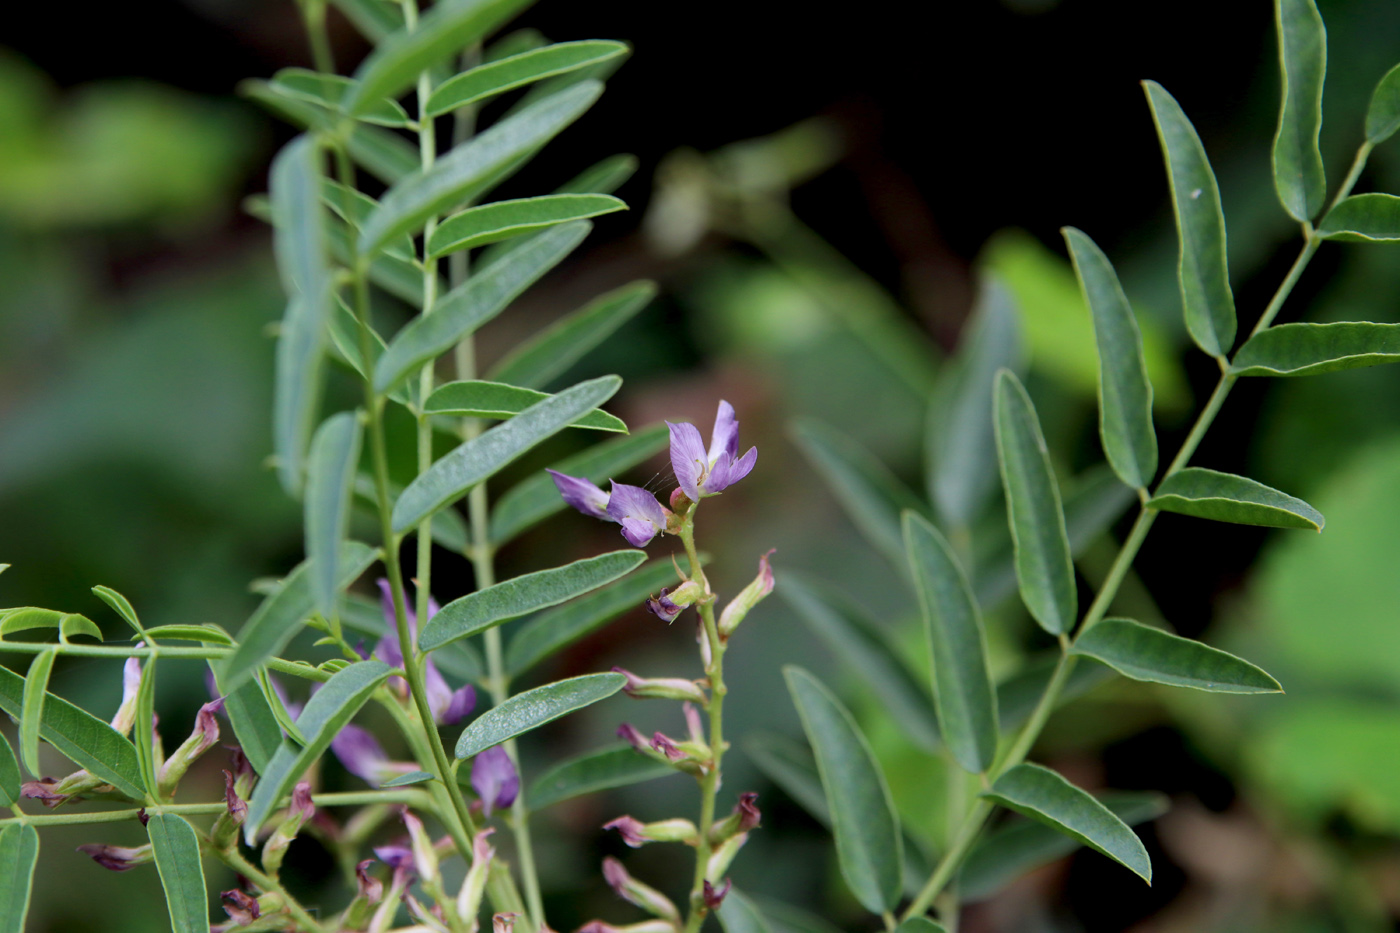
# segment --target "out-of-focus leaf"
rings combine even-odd
[[[773,933],[772,928],[757,906],[737,889],[730,889],[717,909],[716,913],[724,933]]]
[[[205,883],[198,837],[190,824],[179,814],[158,813],[150,815],[146,826],[170,915],[173,933],[207,933],[209,925]]]
[[[436,779],[435,775],[424,771],[414,771],[394,778],[379,785],[383,789],[414,785],[427,782]]]
[[[814,676],[799,667],[784,666],[784,675],[815,756],[833,826],[841,872],[851,892],[866,909],[880,914],[896,906],[902,890],[902,838],[887,782],[867,742],[848,711]]]
[[[255,787],[249,803],[244,829],[245,841],[251,845],[263,824],[306,771],[328,748],[332,740],[349,722],[378,686],[386,680],[394,669],[377,660],[366,660],[349,665],[332,676],[308,701],[295,723],[307,743],[302,747],[288,739],[283,741]]]
[[[326,420],[317,431],[312,443],[308,462],[304,517],[307,573],[316,610],[328,619],[333,616],[340,587],[352,582],[340,583],[341,571],[337,563],[348,533],[350,500],[360,453],[360,427],[355,412],[342,412]]]
[[[326,178],[323,183],[323,203],[356,232],[366,220],[378,207],[378,201],[371,197],[334,179]],[[396,241],[385,245],[384,255],[412,265],[416,257],[412,239],[406,235]],[[343,256],[337,256],[341,261],[349,264],[353,257],[353,249],[345,248]],[[353,241],[353,236],[346,234],[345,241],[347,248]],[[421,272],[414,266],[413,271],[418,274],[421,282]]]
[[[899,657],[889,638],[876,623],[820,588],[790,573],[785,575],[778,591],[799,616],[824,642],[838,661],[853,668],[884,705],[891,718],[915,744],[926,751],[935,752],[942,748],[938,719],[928,691],[922,687]]]
[[[997,685],[999,722],[1002,733],[1011,733],[1025,723],[1039,702],[1052,677],[1061,655],[1056,650],[1055,655],[1034,659]],[[1115,676],[1112,670],[1096,661],[1081,657],[1073,669],[1059,695],[1059,705],[1065,705]]]
[[[927,917],[919,916],[910,918],[902,923],[895,929],[894,933],[946,933],[946,928]]]
[[[235,645],[235,640],[225,631],[216,625],[210,624],[176,624],[157,626],[147,630],[141,635],[132,636],[132,640],[148,638],[152,641],[161,638],[190,641],[227,646]]]
[[[516,297],[567,256],[587,235],[591,227],[586,220],[549,229],[475,275],[443,297],[431,314],[417,317],[394,337],[375,364],[374,379],[376,391],[388,391],[420,366],[456,345],[460,340],[497,315]]]
[[[602,86],[594,82],[586,82],[543,100],[502,121],[436,161],[431,168],[400,181],[384,195],[377,210],[363,223],[357,251],[370,256],[393,238],[418,230],[429,217],[447,212],[477,195],[498,178],[500,172],[545,144],[586,111],[601,94]]]
[[[330,0],[348,18],[362,34],[373,43],[377,43],[404,26],[403,10],[396,5],[385,3],[380,0]]]
[[[596,673],[562,680],[515,695],[473,720],[462,733],[456,745],[456,758],[464,759],[617,693],[626,682],[626,677],[617,673]]]
[[[1296,528],[1321,531],[1325,523],[1324,517],[1305,502],[1248,478],[1201,468],[1186,468],[1168,476],[1159,486],[1154,497],[1146,504],[1151,508],[1220,521],[1283,528]]]
[[[755,897],[750,900],[756,904],[768,919],[776,933],[842,933],[839,929],[824,919],[798,907],[766,897]]]
[[[271,87],[283,93],[336,112],[343,112],[341,104],[344,98],[355,86],[355,80],[340,75],[321,73],[302,68],[293,67],[280,69],[270,82]],[[361,121],[391,128],[405,128],[414,124],[406,112],[395,100],[383,99],[371,103],[358,117]]]
[[[964,573],[946,540],[930,523],[911,512],[905,512],[903,526],[907,553],[922,611],[925,633],[931,657],[932,685],[943,739],[957,762],[968,772],[977,773],[988,770],[998,747],[996,700],[987,666],[985,637],[978,609]]]
[[[1278,682],[1260,668],[1231,654],[1196,641],[1171,634],[1128,619],[1108,618],[1082,632],[1074,642],[1073,652],[1095,658],[1132,679],[1215,692],[1249,694],[1283,692]]]
[[[997,446],[1015,553],[1015,563],[1022,599],[1038,623],[1053,635],[1072,631],[1077,615],[1077,596],[1072,562],[1058,487],[1049,462],[1048,453],[1033,404],[1017,378],[1005,369],[998,375],[995,406]]]
[[[35,779],[43,777],[38,758],[40,733],[49,679],[56,656],[55,650],[49,649],[35,655],[24,680],[19,731],[21,757],[26,768]]]
[[[546,393],[498,382],[472,380],[447,383],[432,393],[424,403],[424,411],[431,414],[465,417],[508,419],[534,404],[552,396]],[[627,432],[626,424],[614,416],[599,410],[593,410],[577,420],[570,426],[623,433]]]
[[[0,933],[25,933],[34,873],[39,853],[39,838],[37,830],[31,825],[11,823],[0,829],[0,878]]]
[[[460,250],[473,248],[544,230],[559,224],[628,209],[624,202],[609,195],[547,195],[537,197],[495,202],[467,209],[444,220],[429,237],[427,246],[430,258],[437,258]]]
[[[939,376],[931,399],[926,445],[928,492],[940,515],[950,528],[966,528],[979,514],[996,487],[996,454],[992,412],[993,380],[1001,367],[1019,371],[1025,359],[1019,312],[1010,291],[991,275],[980,280],[978,300],[959,340],[957,355]]]
[[[587,753],[554,766],[534,781],[527,796],[527,801],[532,811],[538,811],[558,802],[581,795],[652,780],[679,772],[668,764],[660,762],[640,753],[629,745],[618,745]]]
[[[427,102],[426,110],[429,116],[436,117],[462,107],[477,103],[513,89],[622,55],[627,52],[627,46],[619,42],[603,40],[586,40],[555,44],[523,52],[487,63],[455,76],[434,89]]]
[[[394,504],[392,519],[395,533],[403,533],[484,481],[528,450],[609,399],[620,388],[621,380],[615,376],[607,376],[584,382],[536,404],[515,417],[464,443],[440,459],[410,483]]]
[[[1158,456],[1157,443],[1152,417],[1152,387],[1147,375],[1141,335],[1132,309],[1109,259],[1084,232],[1068,227],[1062,230],[1082,289],[1093,316],[1099,367],[1100,436],[1107,458],[1119,477],[1133,488],[1147,488],[1156,474]]]
[[[1347,197],[1333,207],[1323,218],[1317,228],[1317,235],[1328,240],[1351,242],[1389,242],[1400,240],[1400,197],[1382,193],[1369,193]]]
[[[601,160],[558,188],[556,193],[589,193],[610,194],[627,181],[637,170],[639,163],[636,156],[628,154],[618,154]]]
[[[743,743],[746,754],[761,773],[779,787],[808,814],[829,829],[832,825],[832,817],[812,755],[807,749],[785,736],[774,734],[751,734]]]
[[[1186,325],[1193,339],[1203,351],[1218,358],[1226,355],[1233,345],[1237,328],[1235,309],[1228,274],[1225,225],[1216,178],[1197,133],[1176,100],[1156,82],[1146,81],[1144,85],[1166,161],[1180,245],[1179,279]]]
[[[1230,369],[1239,376],[1298,376],[1319,374],[1400,361],[1400,324],[1382,324],[1366,322],[1337,322],[1328,324],[1296,323],[1271,327],[1251,337],[1235,355]]]
[[[22,781],[19,763],[9,742],[4,736],[0,733],[0,806],[12,807],[20,801],[20,789]]]
[[[879,460],[848,436],[820,422],[801,418],[793,423],[791,433],[800,448],[825,481],[830,491],[859,530],[896,568],[906,569],[900,514],[906,510],[923,513],[924,505]]]
[[[232,690],[225,689],[221,675],[221,665],[211,660],[209,665],[224,701],[224,710],[232,725],[239,744],[252,767],[260,775],[265,774],[268,765],[282,742],[282,731],[265,694],[259,678],[251,678]]]
[[[1311,220],[1322,209],[1326,194],[1325,170],[1318,143],[1322,120],[1322,102],[1326,65],[1326,33],[1322,18],[1313,0],[1274,0],[1282,84],[1282,97],[1278,127],[1273,144],[1273,171],[1276,190],[1284,209],[1299,223]]]
[[[491,370],[491,379],[519,386],[541,388],[562,374],[587,353],[602,343],[651,301],[658,291],[654,282],[638,280],[600,296],[581,308],[565,316],[516,347]]]
[[[565,566],[526,574],[482,589],[449,603],[428,621],[421,631],[418,641],[421,651],[431,651],[452,641],[482,632],[507,620],[556,605],[612,582],[638,567],[646,558],[645,552],[638,550],[623,550],[576,561]]]
[[[1071,784],[1056,772],[1038,765],[1026,763],[1010,769],[999,777],[985,796],[1001,805],[1046,824],[1122,864],[1150,884],[1152,872],[1150,859],[1141,841],[1123,821],[1095,798]]]
[[[1400,126],[1400,64],[1388,71],[1382,78],[1373,92],[1366,116],[1365,129],[1367,141],[1373,145],[1377,145],[1390,137]]]
[[[395,637],[390,624],[385,618],[380,602],[354,594],[347,594],[341,608],[341,620],[344,626],[369,637],[371,649],[378,639],[388,636]],[[434,654],[434,663],[443,672],[460,681],[469,682],[481,682],[485,676],[486,668],[478,650],[470,643],[460,640],[443,647]]]

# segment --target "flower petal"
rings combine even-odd
[[[547,469],[565,503],[586,515],[605,520],[609,520],[608,510],[609,496],[593,483],[585,479],[568,475],[552,469]]]
[[[440,724],[447,726],[455,725],[463,719],[473,710],[476,700],[476,694],[474,688],[470,685],[466,685],[452,694],[450,702],[438,717]]]
[[[687,422],[677,424],[666,422],[670,431],[670,453],[673,470],[679,486],[692,501],[698,502],[701,496],[700,487],[708,471],[708,456],[700,433],[694,425]]]
[[[737,455],[738,445],[738,425],[732,405],[721,399],[718,410],[708,454],[709,462],[714,463],[726,454],[731,459]]]
[[[479,753],[473,761],[471,783],[482,802],[485,815],[489,817],[491,810],[510,807],[518,794],[520,782],[519,774],[504,747],[498,745]]]
[[[656,535],[658,531],[654,526],[647,522],[631,518],[624,518],[622,522],[622,534],[627,541],[636,548],[645,547]]]
[[[331,741],[331,750],[346,770],[376,787],[380,784],[388,759],[382,747],[371,733],[356,725],[346,724]]]

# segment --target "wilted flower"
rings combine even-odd
[[[288,847],[308,821],[315,815],[316,809],[312,800],[310,782],[302,781],[295,785],[286,815],[283,820],[273,831],[264,845],[262,853],[262,863],[267,870],[275,874],[284,858]]]
[[[692,605],[704,595],[704,590],[698,582],[688,580],[673,588],[663,588],[658,597],[647,599],[646,604],[648,610],[664,621],[671,622],[688,606]]]
[[[515,922],[519,914],[512,912],[510,913],[497,913],[493,915],[493,933],[513,933]]]
[[[748,475],[756,463],[756,446],[738,459],[738,425],[733,408],[727,401],[720,401],[709,450],[705,448],[701,434],[695,426],[687,422],[678,424],[667,422],[670,432],[670,455],[677,482],[688,498],[697,503],[704,495],[714,495]]]
[[[494,809],[503,809],[511,806],[519,793],[520,777],[505,747],[497,745],[478,754],[473,761],[471,783],[482,803],[485,814],[488,818]]]
[[[357,896],[365,899],[370,905],[379,902],[383,895],[383,883],[377,878],[369,874],[368,868],[375,863],[375,859],[365,859],[358,863],[356,867]]]
[[[221,899],[223,908],[233,923],[245,926],[250,924],[261,917],[261,909],[257,900],[241,890],[234,889],[221,892]]]
[[[453,692],[432,661],[427,659],[424,666],[424,687],[430,709],[438,725],[455,725],[468,715],[475,704],[475,692],[471,684]],[[381,591],[381,603],[388,632],[377,645],[373,654],[383,662],[394,667],[403,667],[404,659],[396,630],[396,615],[390,581],[381,577],[377,582]],[[413,638],[417,638],[417,618],[413,606],[409,603],[405,608],[407,625]],[[432,618],[441,607],[430,597],[428,603],[428,617]],[[395,678],[397,689],[406,692],[406,685],[401,678]]]
[[[756,804],[757,794],[752,792],[742,793],[732,813],[724,819],[715,822],[709,830],[709,838],[712,843],[718,844],[736,833],[745,833],[759,826],[761,821],[761,813]]]
[[[151,844],[132,848],[99,844],[85,844],[77,847],[77,851],[83,852],[104,868],[118,872],[126,871],[137,866],[151,862],[154,858]]]
[[[711,910],[717,910],[732,886],[732,879],[726,878],[722,887],[716,889],[708,879],[703,882],[703,899],[707,908]]]
[[[698,840],[698,831],[691,821],[679,818],[648,823],[644,823],[626,815],[609,822],[602,827],[605,830],[613,829],[618,831],[625,844],[636,849],[649,842],[681,842],[694,845]]]

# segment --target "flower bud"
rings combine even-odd
[[[703,900],[707,909],[713,911],[719,908],[732,886],[732,879],[726,878],[722,887],[716,889],[708,879],[703,882]]]
[[[718,878],[723,876],[727,871],[734,858],[747,840],[747,833],[737,833],[723,841],[719,846],[714,849],[706,867],[705,878]]]
[[[741,794],[739,800],[730,816],[713,824],[708,834],[711,842],[717,845],[737,833],[746,833],[759,826],[761,821],[761,813],[755,804],[758,794],[750,792]]]
[[[112,728],[124,737],[130,732],[135,720],[136,709],[142,674],[139,657],[126,658],[123,668],[122,697],[118,710],[111,721]],[[145,642],[138,642],[137,647],[144,647]]]
[[[670,493],[669,502],[670,509],[679,517],[684,515],[690,508],[693,504],[682,488],[678,487]]]
[[[379,904],[373,915],[367,928],[367,933],[385,933],[392,927],[406,888],[412,877],[411,856],[407,855],[405,849],[405,855],[402,863],[394,867],[390,889]],[[394,849],[399,847],[380,847],[375,849],[376,854],[388,863],[380,849]]]
[[[307,822],[314,816],[316,811],[311,796],[310,782],[302,781],[295,786],[292,796],[291,803],[283,820],[274,830],[263,847],[262,860],[263,867],[273,875],[277,873],[284,858],[286,850]]]
[[[688,735],[692,742],[703,743],[705,739],[703,722],[698,709],[690,703],[684,703],[682,709],[683,715],[686,720]]]
[[[497,913],[493,915],[493,933],[513,933],[514,926],[519,914],[512,912],[510,913]]]
[[[261,907],[257,899],[238,889],[222,891],[220,895],[223,908],[233,923],[240,926],[247,926],[260,918],[262,914]]]
[[[148,844],[132,848],[98,844],[86,844],[77,846],[77,850],[89,856],[101,866],[111,871],[120,872],[151,862],[154,858],[152,846]]]
[[[770,551],[760,557],[758,576],[747,586],[725,607],[718,621],[718,631],[722,639],[727,639],[754,607],[771,592],[774,586],[774,578],[768,556],[774,551]]]
[[[410,836],[412,854],[415,868],[421,880],[429,884],[435,882],[439,878],[438,858],[430,836],[421,820],[405,806],[401,814]]]
[[[226,811],[217,818],[211,830],[211,840],[218,849],[223,850],[237,841],[238,828],[246,821],[247,803],[237,794],[235,777],[231,772],[224,770]]]
[[[471,783],[482,803],[485,815],[488,819],[494,809],[505,809],[512,805],[519,793],[520,781],[519,774],[505,746],[497,745],[478,753],[472,764]]]
[[[609,857],[603,860],[603,873],[606,881],[621,898],[653,915],[675,922],[679,922],[680,914],[674,903],[659,891],[632,878],[617,859]]]
[[[691,821],[679,818],[649,823],[643,823],[629,816],[623,816],[603,825],[603,830],[616,829],[624,841],[630,847],[637,848],[649,842],[682,842],[692,846],[698,843],[698,831]]]
[[[655,615],[668,623],[672,621],[687,607],[693,604],[704,596],[704,590],[696,581],[687,580],[673,588],[662,588],[659,596],[646,601],[647,608]]]
[[[611,671],[623,674],[628,679],[622,690],[634,698],[658,698],[690,701],[705,704],[707,699],[704,693],[694,681],[677,678],[643,678],[623,668],[614,666]]]
[[[218,741],[220,732],[216,714],[223,706],[223,699],[218,699],[202,705],[197,713],[195,728],[185,742],[164,762],[159,771],[158,783],[162,794],[170,794],[193,763]]]
[[[479,912],[492,861],[496,851],[489,845],[489,836],[494,832],[494,828],[489,827],[479,830],[473,841],[472,864],[465,877],[456,902],[457,916],[464,918],[475,918]]]
[[[241,748],[237,746],[225,746],[230,752],[230,759],[232,771],[234,778],[234,790],[237,795],[244,800],[250,799],[253,787],[257,780],[257,775]]]

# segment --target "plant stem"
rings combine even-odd
[[[301,927],[311,933],[319,933],[322,929],[321,924],[275,879],[265,874],[240,854],[235,846],[222,850],[209,846],[210,851],[231,868],[265,891],[277,893],[282,899],[288,911]]]
[[[50,651],[57,655],[116,658],[142,657],[149,658],[157,655],[162,658],[211,659],[226,658],[234,653],[235,647],[211,646],[183,648],[160,645],[139,647],[135,645],[127,647],[106,644],[94,645],[71,643],[56,643],[0,641],[0,653],[36,654]],[[325,681],[333,675],[306,664],[273,658],[263,662],[272,670],[310,680]]]

